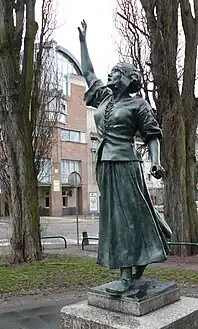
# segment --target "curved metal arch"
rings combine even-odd
[[[71,52],[70,52],[65,48],[61,46],[57,46],[56,49],[57,52],[59,52],[65,57],[69,60],[74,67],[78,75],[83,76],[82,70],[80,64],[76,58],[75,58]]]

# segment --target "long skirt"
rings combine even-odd
[[[99,246],[97,263],[108,268],[132,267],[133,266],[165,261],[169,250],[166,241],[165,234],[171,235],[171,231],[166,223],[161,220],[158,213],[154,209],[145,183],[141,163],[137,161],[114,161],[102,161],[97,163],[96,173],[98,186],[101,194],[100,207],[99,236]]]

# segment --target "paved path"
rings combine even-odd
[[[69,304],[78,302],[86,299],[86,291],[81,292],[77,291],[73,293],[65,293],[61,295],[56,296],[51,296],[51,301],[48,296],[48,298],[40,296],[33,300],[30,297],[30,303],[27,297],[23,297],[13,298],[13,303],[11,300],[8,305],[2,304],[0,307],[0,329],[60,329],[60,312],[63,307]]]

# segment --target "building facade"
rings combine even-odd
[[[97,214],[99,213],[100,205],[100,195],[96,180],[96,153],[98,141],[96,129],[94,119],[94,112],[97,110],[91,107],[87,107],[87,137],[88,159],[88,201],[89,213],[93,214]]]
[[[54,144],[50,158],[46,160],[45,166],[39,178],[39,195],[40,211],[42,215],[60,216],[65,215],[72,215],[76,213],[76,206],[80,214],[89,212],[88,201],[88,153],[87,142],[87,109],[83,99],[86,88],[85,82],[83,78],[80,66],[78,62],[69,51],[53,43],[51,53],[54,58],[58,79],[59,87],[62,91],[62,98],[60,104],[60,114],[58,122],[54,132]],[[75,171],[81,176],[81,183],[77,190],[70,185],[69,178],[70,173]]]

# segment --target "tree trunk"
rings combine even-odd
[[[158,89],[159,101],[159,106],[158,111],[162,120],[162,124],[164,136],[164,162],[166,171],[165,188],[165,214],[173,231],[173,240],[179,242],[191,242],[197,240],[198,227],[197,214],[195,203],[194,176],[194,151],[195,135],[197,119],[197,113],[193,112],[194,100],[194,90],[197,48],[196,44],[197,38],[195,31],[195,27],[196,23],[192,16],[190,4],[188,0],[175,1],[173,0],[160,0],[156,2],[145,0],[140,0],[145,11],[149,30],[151,46],[151,67],[155,83]],[[178,6],[180,2],[182,21],[186,42],[185,47],[184,70],[182,88],[182,92],[180,94],[177,73],[178,31]],[[174,253],[183,256],[190,255],[194,249],[183,246],[174,248]]]
[[[187,200],[188,218],[190,225],[190,242],[197,242],[198,236],[198,217],[197,210],[195,202],[196,199],[195,194],[195,164],[196,160],[195,155],[195,148],[196,132],[196,128],[195,126],[192,130],[192,126],[191,125],[191,129],[186,129],[186,182]],[[192,254],[196,253],[198,252],[198,248],[196,247],[192,247],[191,250]]]
[[[19,138],[22,136],[19,128],[16,122],[15,116],[12,116],[12,129],[9,138],[10,143],[8,145],[8,158],[10,162],[10,169],[11,167],[10,175],[12,206],[11,218],[13,226],[13,231],[11,240],[12,250],[12,262],[14,263],[25,262],[35,260],[40,260],[42,257],[42,252],[40,232],[40,222],[38,196],[37,177],[34,166],[34,159],[31,145],[28,141],[30,134],[26,139]],[[17,135],[17,140],[13,137]],[[21,126],[23,121],[21,119]]]
[[[186,183],[186,152],[185,129],[185,120],[180,114],[181,106],[181,102],[177,102],[173,107],[168,110],[168,112],[173,111],[174,115],[173,117],[168,115],[164,117],[164,145],[165,143],[164,152],[164,160],[163,160],[166,171],[165,188],[165,217],[168,221],[173,231],[172,241],[190,241],[190,227],[187,209],[186,196],[187,198]],[[190,249],[184,246],[179,246],[172,248],[174,253],[175,254],[183,256],[190,254]],[[174,126],[177,127],[176,134],[174,132]],[[167,127],[172,127],[172,129],[167,130]],[[171,130],[173,134],[171,137]]]
[[[24,254],[24,261],[33,260],[40,260],[42,257],[42,251],[40,231],[40,220],[39,207],[38,196],[37,177],[34,165],[34,158],[32,149],[29,143],[27,143],[24,148],[25,152],[22,156],[23,166],[20,170],[20,174],[22,182],[22,208],[23,220],[24,248],[23,246]]]
[[[11,240],[12,250],[12,262],[16,263],[19,262],[25,262],[35,260],[40,260],[42,257],[42,251],[40,231],[40,218],[39,214],[38,193],[37,181],[35,177],[33,165],[30,165],[31,161],[27,164],[27,158],[21,156],[20,163],[20,167],[18,167],[19,175],[17,178],[14,171],[12,177],[12,184],[11,188],[12,192],[12,209],[11,218],[13,226],[13,232]],[[18,177],[20,179],[20,185],[18,179]],[[19,187],[21,190],[20,192]],[[15,166],[16,169],[16,163]]]
[[[24,262],[23,255],[23,245],[22,222],[22,196],[20,182],[20,178],[18,162],[17,158],[20,151],[19,146],[19,140],[15,139],[16,133],[16,125],[14,129],[13,119],[12,124],[12,133],[7,133],[6,135],[7,153],[9,170],[11,198],[10,217],[12,225],[12,235],[11,239],[12,253],[11,261],[15,263]],[[16,141],[14,145],[14,140]],[[7,123],[9,122],[7,119]]]
[[[42,12],[42,26],[40,38],[40,62],[35,62],[35,44],[38,25],[35,19],[35,0],[22,0],[18,1],[8,0],[0,0],[0,80],[0,121],[5,137],[4,141],[6,152],[5,157],[8,163],[8,175],[10,180],[11,210],[10,214],[13,226],[13,231],[11,241],[13,262],[21,262],[41,259],[42,253],[40,230],[40,222],[38,196],[37,176],[37,172],[35,167],[36,153],[33,148],[34,140],[34,131],[36,127],[37,120],[36,115],[40,109],[39,104],[40,96],[39,89],[41,81],[41,74],[43,67],[41,59],[42,57],[42,48],[47,36],[50,32],[50,26],[49,22],[51,18],[52,0],[43,1]],[[39,155],[41,159],[45,156],[46,149],[42,149]],[[49,95],[49,88],[41,91],[47,98]],[[35,79],[35,66],[40,73],[39,78]],[[21,49],[23,52],[23,57],[21,62]]]

